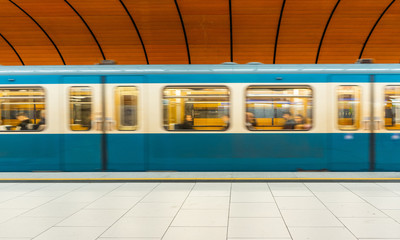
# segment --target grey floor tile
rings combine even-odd
[[[364,197],[364,200],[370,203],[374,206],[379,209],[399,209],[400,211],[400,197]]]
[[[358,240],[349,230],[344,227],[317,227],[313,228],[305,227],[290,227],[289,230],[293,239],[294,240]]]
[[[72,227],[70,226],[79,227],[110,226],[125,214],[127,210],[112,209],[114,210],[102,209],[89,209],[87,210],[82,210],[67,218],[61,222],[56,225],[59,227],[64,227],[62,226]]]
[[[209,196],[201,197],[194,197],[192,196],[187,198],[182,207],[182,209],[228,209],[229,207],[229,197],[207,197]]]
[[[216,226],[227,226],[228,220],[228,210],[197,210],[185,209],[179,211],[171,225],[172,226],[185,226],[192,227],[207,226],[211,227]]]
[[[277,204],[280,209],[326,209],[326,207],[322,204],[318,198],[314,197],[275,197],[275,200]]]
[[[280,210],[286,223],[290,227],[329,227],[344,226],[340,222],[330,211],[326,210]]]
[[[400,239],[400,224],[392,219],[388,218],[341,218],[341,220],[344,224],[356,237],[361,238],[389,238]]]
[[[36,240],[72,240],[70,239],[77,240],[96,240],[99,235],[107,229],[104,227],[53,227],[38,236],[33,239]]]
[[[387,217],[383,212],[372,206],[368,203],[326,203],[326,205],[333,214],[337,217],[353,217],[357,218],[362,217]]]
[[[8,221],[4,223],[0,224],[0,237],[6,238],[29,237],[33,238],[62,220],[61,218],[50,218],[28,217],[23,217],[19,216]]]
[[[231,203],[229,217],[234,218],[243,218],[241,217],[250,218],[260,217],[264,218],[271,217],[276,217],[280,218],[282,216],[281,215],[275,203]]]
[[[104,233],[101,237],[127,238],[131,237],[142,238],[161,238],[164,234],[169,226],[173,218],[144,218],[128,217],[124,217],[119,220]]]
[[[229,218],[228,234],[228,238],[254,238],[258,239],[269,238],[291,238],[285,224],[281,218]]]
[[[140,202],[134,207],[125,215],[128,217],[148,217],[152,218],[153,217],[174,217],[179,210],[181,205],[180,203],[144,203]]]
[[[220,240],[226,240],[227,228],[225,227],[170,227],[162,239],[165,240]]]

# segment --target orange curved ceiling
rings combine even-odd
[[[216,64],[233,61],[238,63],[259,62],[270,64],[313,63],[353,63],[360,58],[374,58],[376,63],[400,63],[400,0],[265,0],[86,0],[0,0],[0,65],[70,65],[95,64],[104,59],[114,60],[119,64]]]

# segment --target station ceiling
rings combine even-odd
[[[113,59],[119,64],[216,64],[233,61],[238,63],[259,62],[268,64],[315,63],[353,63],[360,58],[374,58],[376,63],[400,63],[400,0],[224,0],[0,0],[0,65],[92,65],[104,59]]]

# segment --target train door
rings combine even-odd
[[[143,76],[108,76],[104,79],[103,92],[103,110],[104,114],[102,123],[104,130],[103,140],[106,147],[104,151],[107,157],[103,157],[103,165],[105,170],[112,171],[142,171],[146,170],[144,152],[145,154],[144,127],[142,109],[143,87]]]
[[[102,116],[102,96],[101,77],[97,76],[67,76],[62,79],[63,94],[60,97],[64,99],[61,111],[65,116],[64,132],[62,142],[63,149],[62,170],[67,171],[98,171],[102,170],[102,161],[103,157],[102,146],[102,135],[101,126],[99,126],[99,120]]]
[[[374,170],[379,171],[400,171],[400,92],[399,76],[394,75],[376,75],[374,78],[375,81],[374,86],[374,114],[375,116],[373,125],[374,136],[375,140],[374,149],[375,160],[374,165]]]
[[[367,171],[371,169],[373,162],[372,156],[369,150],[371,145],[371,141],[374,141],[370,128],[371,110],[371,98],[372,96],[370,78],[368,75],[335,75],[331,77],[331,94],[333,114],[331,128],[331,145],[329,167],[330,170],[339,171]]]

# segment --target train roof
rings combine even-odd
[[[192,65],[85,65],[75,66],[71,65],[63,66],[0,66],[0,75],[91,75],[103,75],[116,74],[120,75],[133,74],[137,75],[158,74],[312,74],[400,74],[400,64],[283,64],[231,64],[209,65],[200,65],[194,64]]]

